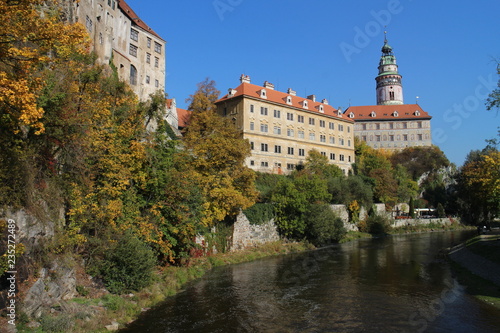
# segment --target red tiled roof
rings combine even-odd
[[[404,104],[400,105],[382,105],[360,106],[350,106],[344,113],[345,116],[355,121],[369,121],[386,120],[413,119],[430,120],[432,117],[417,104]]]
[[[182,128],[186,127],[188,123],[191,116],[191,111],[183,109],[177,108],[176,107],[177,113],[178,125],[181,129]]]
[[[136,25],[155,36],[164,41],[163,39],[144,22],[143,22],[139,17],[127,3],[123,0],[118,0],[118,6],[131,21]]]
[[[244,82],[234,89],[235,92],[230,98],[228,93],[218,100],[215,104],[240,96],[244,96],[251,97],[266,101],[283,105],[285,107],[293,107],[302,109],[306,111],[318,113],[337,118],[341,118],[347,121],[352,121],[352,119],[338,115],[338,110],[331,106],[320,102],[305,98],[291,95],[287,93],[278,91],[268,88]],[[266,90],[266,98],[261,97],[262,88]],[[288,95],[291,97],[292,103],[288,105],[287,100]],[[307,108],[304,107],[304,101],[307,101]],[[320,112],[320,106],[323,106],[323,112]]]

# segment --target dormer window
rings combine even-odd
[[[337,115],[340,117],[342,117],[342,110],[338,109],[340,110],[337,110]]]
[[[306,109],[308,108],[308,104],[307,100],[304,100],[303,103],[303,108],[307,108]]]
[[[320,113],[324,113],[324,106],[322,105],[319,106],[319,111]]]
[[[292,105],[292,97],[291,96],[287,96],[286,101],[287,104]]]
[[[417,110],[414,112],[415,116],[420,116],[420,112]]]
[[[370,117],[376,117],[376,114],[373,110],[370,114]]]
[[[229,90],[228,88],[228,98],[229,98],[233,97],[236,93],[237,91],[234,89],[230,88]]]
[[[354,118],[355,116],[356,115],[352,112],[349,113],[349,118]]]
[[[262,89],[260,93],[260,97],[266,99],[267,99],[267,94],[265,89]]]
[[[393,114],[394,117],[398,117],[399,115],[400,114],[396,111],[394,111]]]

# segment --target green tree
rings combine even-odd
[[[329,201],[331,197],[328,192],[326,183],[318,176],[300,172],[292,178],[282,178],[278,184],[275,192],[272,196],[272,201],[275,207],[276,217],[277,224],[281,234],[292,239],[301,239],[305,237],[307,224],[306,218],[311,209],[311,205],[325,203]]]
[[[307,173],[309,173],[318,175],[326,179],[335,178],[343,176],[342,169],[335,165],[328,162],[328,158],[320,153],[318,150],[314,149],[308,152],[308,156],[306,158],[306,162],[304,166]]]
[[[307,239],[317,246],[319,246],[338,241],[345,235],[346,231],[344,227],[343,222],[332,210],[328,204],[314,204],[309,207],[309,212],[306,217],[307,230],[306,235]]]

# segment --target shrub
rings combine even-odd
[[[108,290],[113,293],[124,293],[133,290],[139,290],[147,286],[151,283],[153,269],[155,266],[156,260],[152,250],[145,244],[130,233],[126,233],[117,241],[117,245],[108,251],[99,266],[98,271],[104,282]]]
[[[390,223],[388,219],[388,218],[382,215],[375,214],[370,216],[366,219],[366,225],[367,229],[366,231],[372,234],[382,234],[387,233],[390,228]]]
[[[312,204],[306,219],[307,229],[306,235],[307,239],[317,246],[340,240],[346,233],[342,220],[334,213],[329,205],[325,204]]]
[[[257,225],[263,224],[269,221],[274,218],[275,214],[274,213],[274,208],[271,204],[263,203],[257,203],[242,212],[246,215],[251,224]]]

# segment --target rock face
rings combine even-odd
[[[49,268],[42,268],[40,271],[40,277],[28,291],[23,303],[23,311],[28,315],[35,318],[40,317],[42,313],[51,307],[57,305],[63,308],[70,306],[65,301],[77,296],[76,287],[76,278],[75,269],[67,267],[57,262],[52,262]]]

